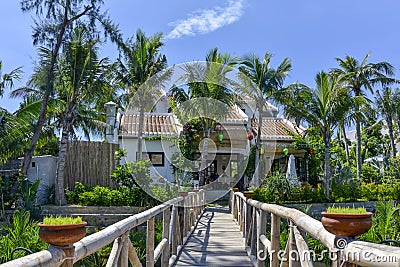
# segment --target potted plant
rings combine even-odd
[[[343,207],[328,207],[326,212],[322,212],[322,217],[321,221],[325,229],[329,232],[335,235],[340,236],[353,237],[358,236],[366,232],[371,228],[372,224],[372,212],[367,212],[364,207],[357,208]]]
[[[39,236],[41,240],[49,244],[57,246],[69,246],[78,241],[82,239],[86,234],[86,228],[87,222],[82,220],[79,216],[75,218],[71,217],[58,216],[56,217],[51,216],[49,217],[45,216],[42,223],[38,223],[39,228]]]
[[[250,190],[248,191],[244,191],[243,193],[246,198],[253,198],[255,193],[254,194],[254,190]]]

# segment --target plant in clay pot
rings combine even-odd
[[[82,239],[86,234],[86,228],[87,222],[82,220],[81,216],[76,218],[59,216],[55,217],[49,216],[51,217],[44,217],[43,222],[38,224],[39,228],[39,236],[41,240],[49,244],[56,246],[69,246],[78,241]]]
[[[343,207],[329,207],[326,212],[322,212],[322,217],[321,221],[325,229],[329,232],[335,235],[340,236],[353,237],[358,236],[366,232],[371,228],[372,224],[372,212],[367,212],[364,207],[357,208]]]

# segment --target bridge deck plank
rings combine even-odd
[[[244,248],[244,243],[243,238],[239,230],[239,226],[234,222],[232,216],[227,209],[208,207],[199,222],[193,234],[189,239],[186,245],[183,249],[177,261],[175,266],[238,266],[243,267],[252,266],[251,262]]]

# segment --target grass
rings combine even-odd
[[[78,224],[82,223],[82,219],[80,216],[73,218],[74,217],[57,216],[55,217],[51,216],[49,217],[44,217],[43,222],[43,224],[50,225],[61,225],[74,224]]]
[[[365,207],[360,207],[356,208],[352,207],[328,207],[327,210],[328,213],[332,213],[347,214],[364,214],[367,212]]]

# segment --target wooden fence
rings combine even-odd
[[[112,249],[106,266],[115,266],[128,267],[128,260],[134,267],[141,267],[142,265],[129,238],[129,234],[135,227],[147,223],[146,246],[146,267],[154,267],[155,263],[160,259],[161,267],[172,266],[179,255],[184,245],[194,230],[197,223],[204,210],[205,204],[205,191],[201,190],[198,192],[189,192],[188,196],[175,198],[153,208],[127,218],[112,225],[98,232],[88,236],[68,247],[62,247],[50,246],[50,248],[0,265],[2,267],[34,267],[38,266],[47,267],[70,267],[79,260],[84,258],[100,250],[104,247],[113,242]],[[154,244],[154,237],[155,231],[154,224],[156,216],[162,213],[163,223],[162,241],[158,244]]]
[[[308,245],[306,233],[319,241],[326,246],[332,261],[332,267],[353,266],[369,266],[396,267],[400,267],[400,248],[396,247],[342,238],[334,235],[325,230],[321,222],[312,218],[298,210],[273,204],[269,204],[246,198],[241,192],[231,192],[231,201],[232,213],[234,218],[238,224],[243,235],[247,252],[251,259],[254,266],[265,266],[268,261],[269,266],[276,267],[280,266],[284,267],[289,266],[313,266],[313,254]],[[285,249],[280,251],[281,225],[281,220],[288,220],[289,224],[289,234]],[[267,220],[271,224],[269,240],[266,232],[267,226]]]
[[[94,186],[97,185],[114,187],[114,184],[110,178],[110,174],[115,170],[116,166],[115,153],[120,145],[116,144],[97,142],[77,141],[79,142],[69,142],[67,148],[66,161],[64,175],[65,186],[71,189],[74,188],[75,182],[80,182],[86,185]]]

